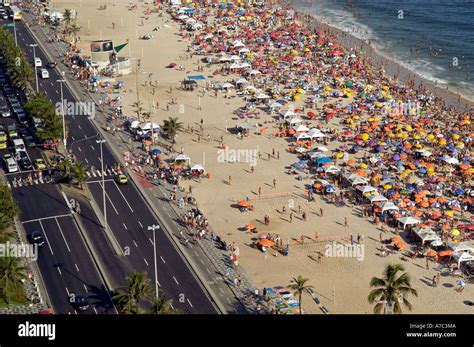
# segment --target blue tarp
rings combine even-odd
[[[185,9],[184,12],[187,13],[193,13],[196,11],[193,9]]]
[[[327,157],[323,158],[318,158],[315,160],[317,164],[326,163],[328,163],[334,161],[330,158]]]
[[[205,76],[203,75],[195,75],[193,76],[188,76],[187,78],[190,80],[205,80]]]

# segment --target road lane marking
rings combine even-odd
[[[53,86],[54,86],[53,82],[50,82],[52,87]]]
[[[71,137],[72,141],[75,141],[75,139],[72,135]]]
[[[43,87],[42,83],[40,81],[39,83],[40,87]]]
[[[74,115],[71,115],[71,117],[74,121],[75,119]]]
[[[132,213],[134,213],[134,212],[129,203],[119,188],[116,182],[114,180],[114,184],[122,197],[125,201]]]
[[[205,264],[203,260],[201,258],[200,261],[203,265]]]
[[[81,153],[83,151],[81,149],[78,145],[78,149]]]
[[[192,308],[193,306],[189,299],[187,299],[187,301]]]
[[[231,300],[230,302],[229,298],[226,297],[227,302],[230,304],[231,304]]]
[[[135,240],[132,240],[135,246],[138,248],[138,246]]]
[[[145,258],[143,258],[145,263],[146,263],[147,266],[149,266],[149,265]]]
[[[109,197],[108,193],[106,192],[105,194],[107,198],[111,204],[113,208],[117,215],[119,215],[118,211],[115,206],[112,202],[112,201]],[[99,184],[101,187],[102,189],[103,187],[102,183],[99,183]]]
[[[194,250],[195,255],[198,256],[198,253]]]
[[[76,263],[75,264],[76,269],[79,273],[79,269]]]
[[[210,274],[211,274],[210,270],[207,268],[206,267],[206,271]]]
[[[92,150],[96,151],[95,150],[95,149],[93,145],[91,145]]]
[[[78,124],[77,123],[77,127],[82,130],[81,126]]]
[[[153,242],[149,236],[148,238],[149,240],[152,245],[154,245]]]
[[[65,287],[68,297],[70,296],[70,295],[69,291],[67,287]]]
[[[62,276],[62,275],[61,271],[59,267],[56,267],[60,275]]]
[[[55,220],[57,224],[61,234],[63,238],[69,252],[71,252],[71,251],[64,235],[59,223],[57,219],[55,217]]]
[[[39,223],[44,235],[45,235],[46,241],[48,245],[52,255],[54,255],[54,253],[51,247],[51,245],[45,231],[43,226],[41,222],[41,220],[39,220]]]
[[[223,294],[224,292],[224,291],[220,286],[219,289]]]
[[[170,306],[174,311],[174,307],[170,301]]]
[[[88,289],[86,285],[84,283],[83,287],[84,286],[86,292],[88,292]]]
[[[93,307],[93,309],[95,313],[95,314],[99,314],[98,313],[95,307]]]
[[[89,163],[88,159],[86,158],[83,159],[87,162],[85,163]],[[89,173],[89,175],[90,175],[90,174]]]
[[[123,225],[125,229],[125,230],[129,230],[128,229],[125,223],[123,223]]]
[[[143,226],[141,222],[139,220],[138,222],[141,228],[143,228]]]
[[[166,263],[162,256],[160,256],[161,259],[163,263]]]
[[[93,181],[89,181],[86,183],[102,183],[102,180],[91,180]],[[104,181],[106,182],[113,181],[115,180],[113,179],[105,179]],[[95,175],[94,177],[96,177]]]
[[[179,283],[175,277],[174,275],[173,277],[174,281],[179,285]]]
[[[41,225],[41,222],[39,221],[50,219],[66,217],[70,217],[73,215],[69,214],[64,214],[66,215],[58,215],[54,216],[46,217],[36,219],[28,220],[21,223],[24,224],[34,222],[40,222]]]
[[[59,94],[59,91],[57,90],[54,91],[58,94]]]

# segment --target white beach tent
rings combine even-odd
[[[466,252],[470,252],[474,251],[473,247],[467,243],[465,242],[448,242],[447,245],[454,253]]]
[[[199,164],[197,164],[193,165],[190,169],[192,171],[201,171],[205,172],[205,170],[203,166]]]
[[[290,109],[289,110],[283,111],[281,111],[282,116],[283,114],[284,119],[292,117],[298,115]]]
[[[329,151],[327,147],[321,146],[319,146],[315,148],[316,150],[321,152],[325,152]]]
[[[309,128],[304,125],[303,126],[302,124],[298,126],[294,126],[293,129],[297,132],[305,132],[309,131]]]
[[[325,173],[338,173],[342,170],[337,166],[333,165],[331,165],[329,166],[324,169]]]
[[[249,91],[251,90],[255,92],[257,91],[257,88],[256,87],[252,85],[249,85],[245,87],[245,90]]]
[[[474,261],[474,255],[468,252],[465,252],[461,253],[454,253],[452,257],[458,263],[458,267],[460,267],[462,261],[463,262],[467,262]]]
[[[230,55],[230,60],[234,62],[241,61],[242,58],[236,55],[232,55],[231,57]]]
[[[405,217],[399,218],[396,220],[402,224],[404,229],[408,225],[415,225],[421,223],[421,220],[418,219],[414,217],[408,216],[410,217]]]
[[[388,199],[382,195],[380,194],[375,196],[370,196],[369,199],[371,203],[380,202],[384,202],[388,201]]]
[[[241,68],[241,65],[236,63],[234,63],[230,65],[229,68],[232,69],[236,69]]]
[[[225,82],[227,83],[222,84],[222,88],[225,89],[234,88],[234,84],[233,86],[231,83]]]
[[[148,122],[140,125],[140,129],[143,130],[151,130],[152,126],[152,122]],[[157,123],[153,123],[153,129],[155,130],[159,130],[160,128],[160,127]]]
[[[236,81],[236,85],[244,84],[248,84],[249,82],[245,79],[242,78]]]
[[[382,208],[381,212],[384,213],[386,211],[390,210],[394,210],[399,211],[399,207],[394,204],[394,203],[390,201],[386,203],[382,206]]]
[[[220,62],[228,62],[232,61],[230,59],[230,57],[224,56],[220,58],[219,61]]]
[[[245,63],[240,64],[240,68],[249,68],[252,66],[248,63],[244,62]]]
[[[177,163],[190,163],[190,158],[184,154],[180,154],[178,155],[174,158],[174,162]]]
[[[136,120],[132,122],[131,123],[130,128],[135,129],[139,127],[140,123],[140,122]]]
[[[267,99],[271,97],[263,93],[261,93],[257,95],[256,98],[259,99]]]
[[[262,73],[258,70],[251,70],[249,73],[249,75],[258,75]]]
[[[430,228],[429,227],[426,227],[422,228],[415,228],[413,229],[416,235],[421,239],[422,243],[429,242],[438,241],[442,241],[440,237]]]
[[[317,138],[325,137],[325,136],[319,129],[315,128],[311,128],[308,132],[308,135],[312,138],[310,139]]]
[[[240,54],[243,53],[247,53],[251,51],[247,48],[245,47],[241,49],[237,52]]]
[[[297,117],[293,118],[289,121],[290,126],[292,126],[298,123],[301,123],[303,120]]]
[[[294,134],[294,138],[295,137],[297,141],[299,141],[307,139],[311,139],[311,137],[306,133],[297,133],[299,134]]]
[[[317,152],[311,151],[313,152],[309,152],[308,155],[309,155],[311,159],[319,158],[323,158],[327,157],[327,154],[323,152]]]
[[[360,191],[363,194],[374,192],[376,192],[379,190],[373,186],[367,185],[362,187],[357,187],[356,189]]]

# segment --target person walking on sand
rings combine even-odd
[[[292,223],[293,217],[293,213],[291,212],[289,216],[289,222]]]
[[[429,270],[429,260],[430,259],[426,258],[426,269]]]
[[[273,181],[273,187],[275,190],[276,186],[276,178],[274,178]]]
[[[261,187],[259,187],[258,190],[258,195],[260,198],[261,194]]]
[[[254,174],[254,166],[252,165],[250,169],[252,174],[253,172]]]
[[[323,209],[321,208],[319,209],[320,213],[320,216],[322,219],[323,215]]]
[[[304,221],[308,220],[306,218],[306,213],[304,212],[303,211],[302,216],[303,221]]]
[[[116,23],[112,22],[112,29],[115,29],[115,24]]]
[[[232,179],[232,178],[229,174],[228,180],[228,184],[231,185]]]
[[[346,216],[344,219],[344,227],[348,228],[348,221]]]

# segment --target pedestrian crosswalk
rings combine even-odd
[[[41,177],[29,180],[25,178],[26,179],[14,179],[10,181],[7,181],[7,185],[9,189],[34,185],[37,185],[51,182],[51,178],[49,176],[45,179]]]
[[[100,177],[104,176],[104,177],[113,175],[117,175],[119,173],[115,170],[117,169],[112,169],[108,168],[102,172],[101,170],[88,170],[87,169],[86,174],[89,178],[94,177]]]

